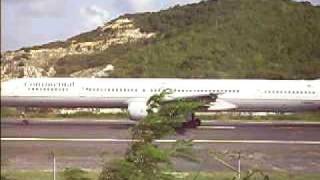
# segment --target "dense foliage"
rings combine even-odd
[[[85,171],[78,168],[66,168],[62,173],[63,179],[66,180],[90,180],[89,176],[88,178],[88,173]]]
[[[311,79],[320,77],[320,6],[312,6],[308,3],[300,3],[287,0],[209,0],[195,4],[174,7],[160,12],[125,15],[133,20],[142,31],[151,32],[157,32],[156,38],[129,44],[116,46],[95,54],[69,56],[59,60],[56,67],[59,76],[64,76],[81,69],[110,64],[115,65],[114,77],[180,77],[211,78],[257,78],[280,79]],[[91,34],[86,33],[82,38],[89,39]],[[93,32],[91,38],[95,37]]]
[[[155,142],[155,140],[171,135],[175,133],[175,129],[181,127],[183,121],[185,121],[185,114],[196,109],[200,106],[201,103],[180,101],[176,102],[163,104],[160,107],[160,104],[163,99],[166,92],[163,92],[159,95],[155,95],[151,97],[148,103],[148,116],[138,122],[138,124],[132,128],[132,139],[134,140],[130,145],[124,158],[119,160],[116,160],[111,163],[107,163],[105,164],[99,177],[99,180],[152,180],[156,179],[161,180],[172,180],[177,178],[173,174],[174,171],[171,162],[171,157],[182,157],[190,160],[194,160],[191,147],[193,145],[188,141],[178,141],[168,148],[164,148]]]

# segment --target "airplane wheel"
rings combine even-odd
[[[193,119],[189,121],[184,122],[182,126],[184,128],[196,128],[201,125],[201,120],[197,118],[195,119]]]
[[[191,125],[192,127],[190,128],[196,128],[201,125],[201,120],[197,118],[191,121]]]
[[[196,126],[200,126],[201,124],[201,120],[198,118],[195,119]]]
[[[191,121],[190,124],[191,125],[190,128],[196,128],[197,127],[197,123],[196,119],[195,119]]]
[[[29,121],[27,120],[22,120],[23,125],[28,125],[29,123]]]

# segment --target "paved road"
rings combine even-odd
[[[306,141],[320,141],[320,124],[294,124],[282,123],[270,124],[252,123],[248,124],[238,123],[215,123],[210,122],[196,129],[189,129],[183,134],[178,135],[175,137],[167,137],[173,139],[183,139],[216,140],[273,140]],[[2,138],[6,137],[7,138],[91,138],[126,139],[130,139],[130,133],[129,128],[133,126],[134,123],[129,121],[122,121],[119,125],[113,121],[111,122],[101,121],[103,122],[95,121],[91,122],[87,121],[74,121],[70,122],[61,121],[57,122],[53,121],[30,121],[27,126],[19,121],[6,121],[1,124]]]
[[[265,170],[287,171],[294,172],[320,172],[320,145],[316,144],[294,144],[260,143],[256,144],[248,143],[227,143],[195,143],[194,147],[195,153],[198,158],[200,163],[193,163],[180,160],[173,161],[179,170],[198,170],[198,169],[210,171],[227,169],[210,157],[213,152],[223,154],[226,160],[231,163],[236,164],[232,156],[241,150],[243,157],[242,163],[244,169],[257,168]],[[130,142],[117,141],[107,142],[75,141],[77,142],[67,141],[7,141],[1,140],[1,158],[9,168],[26,169],[51,169],[49,154],[52,150],[57,154],[58,168],[62,169],[69,166],[74,166],[95,169],[100,167],[102,158],[108,161],[123,156]],[[269,124],[253,123],[222,123],[214,121],[203,126],[198,129],[191,129],[184,133],[179,135],[165,138],[166,139],[190,139],[201,140],[270,141],[277,141],[281,142],[294,141],[320,142],[320,124],[300,124],[278,123]],[[135,123],[124,121],[119,124],[114,122],[110,123],[99,121],[79,121],[75,120],[70,122],[42,121],[31,121],[27,126],[18,121],[2,121],[1,126],[1,138],[33,138],[86,139],[112,139],[117,140],[130,139],[130,133],[128,129]],[[168,144],[163,144],[163,146],[168,146]]]

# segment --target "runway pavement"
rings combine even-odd
[[[80,120],[78,121],[75,120],[71,121],[29,121],[28,125],[24,124],[20,121],[3,121],[1,125],[2,138],[43,138],[90,139],[130,139],[129,128],[133,126],[135,122],[122,120],[119,124],[115,121],[102,121]],[[203,126],[201,126],[196,129],[188,129],[184,134],[173,137],[167,137],[170,139],[180,139],[178,138],[205,140],[256,140],[301,141],[320,141],[320,124],[303,124],[275,123],[271,124],[261,123],[229,123],[215,122],[217,123],[207,121]]]
[[[194,163],[177,160],[174,161],[177,168],[183,170],[191,170],[198,169],[210,171],[217,170],[226,170],[223,166],[209,156],[213,152],[224,154],[226,159],[232,163],[234,160],[230,158],[233,154],[240,151],[243,155],[243,169],[258,168],[269,170],[301,172],[320,172],[320,123],[292,123],[288,122],[264,123],[251,123],[208,121],[205,124],[197,129],[189,129],[184,133],[158,140],[158,143],[164,143],[163,146],[167,146],[177,139],[190,139],[194,140],[194,149],[201,163]],[[121,157],[125,153],[126,149],[131,142],[129,129],[136,123],[124,120],[119,122],[115,121],[87,120],[57,121],[52,120],[46,121],[30,121],[27,125],[15,120],[1,120],[1,157],[11,168],[24,169],[50,169],[50,163],[49,155],[52,150],[56,153],[60,169],[70,166],[75,166],[85,168],[95,169],[100,167],[102,156],[108,161],[117,157]]]

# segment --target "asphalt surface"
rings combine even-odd
[[[243,169],[250,169],[257,168],[269,171],[308,172],[320,172],[320,144],[320,123],[293,123],[288,122],[282,123],[248,123],[212,121],[206,123],[198,129],[189,129],[182,134],[170,137],[166,137],[164,140],[182,139],[205,140],[216,140],[221,142],[194,143],[195,156],[199,159],[198,163],[175,159],[174,162],[177,169],[191,171],[203,170],[207,171],[222,170],[228,169],[212,158],[213,154],[217,154],[230,163],[235,165],[237,160],[233,158],[241,151],[242,159]],[[15,120],[1,120],[1,160],[5,167],[16,169],[50,169],[51,166],[50,153],[55,152],[58,163],[58,168],[62,169],[66,167],[73,166],[90,169],[99,169],[103,161],[109,161],[123,156],[130,142],[124,142],[120,140],[130,139],[130,129],[135,122],[128,121],[112,122],[102,121],[85,120],[61,121],[30,121],[27,125]],[[283,142],[316,142],[316,144],[287,144]],[[18,138],[45,138],[43,140],[37,141],[29,141]],[[64,139],[86,139],[89,141],[64,141]],[[112,139],[112,141],[90,141],[90,139]],[[161,143],[161,146],[170,146],[170,143]],[[45,140],[48,139],[60,139],[55,141]],[[241,143],[229,142],[231,141],[241,141]],[[259,143],[249,143],[253,141],[261,142]],[[18,139],[13,142],[9,139]]]
[[[203,125],[196,129],[188,129],[185,133],[172,137],[167,137],[170,139],[182,138],[183,139],[232,140],[278,140],[311,141],[320,141],[320,124],[300,124],[278,123],[269,124],[257,123],[232,123],[210,122]],[[2,137],[11,138],[89,138],[130,139],[130,133],[129,128],[133,126],[135,122],[127,121],[121,121],[119,124],[114,121],[109,122],[105,121],[85,121],[29,121],[29,124],[24,124],[20,121],[4,121],[1,125],[1,133]]]

